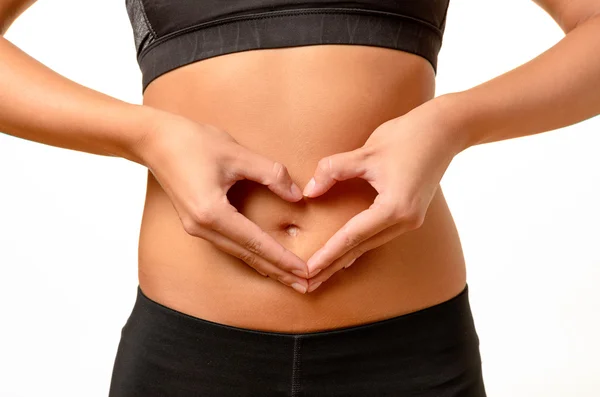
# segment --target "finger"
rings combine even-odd
[[[397,224],[378,233],[374,236],[368,239],[335,261],[329,266],[322,271],[308,279],[308,292],[312,292],[322,283],[326,281],[334,274],[342,269],[347,269],[352,265],[366,252],[381,246],[385,244],[409,230],[410,229],[401,224]]]
[[[340,270],[344,268],[347,264],[354,260],[351,251],[341,258],[335,261],[329,266],[328,266],[322,271],[312,277],[308,279],[308,286],[307,293],[313,292],[317,288],[324,282],[328,280],[332,275],[336,273]]]
[[[304,196],[311,197],[315,197],[324,193],[328,190],[338,181],[346,180],[352,178],[363,176],[366,172],[365,161],[367,153],[365,147],[347,152],[339,153],[321,159],[318,163],[313,177],[306,186],[303,192]]]
[[[291,273],[296,272],[299,277],[307,277],[307,267],[303,260],[280,244],[275,239],[246,217],[237,211],[235,207],[228,203],[214,210],[215,214],[213,216],[214,221],[210,223],[210,228],[229,238],[243,247],[247,250],[265,259],[279,268]]]
[[[201,233],[201,237],[215,245],[219,249],[232,255],[242,260],[251,267],[255,269],[259,274],[275,279],[288,286],[293,287],[294,283],[298,283],[306,289],[308,284],[306,279],[285,271],[270,263],[258,255],[248,250],[229,238],[211,229],[204,229]]]
[[[328,266],[334,261],[364,241],[385,229],[395,224],[393,213],[393,207],[388,204],[382,204],[381,195],[378,195],[372,205],[367,209],[354,216],[327,241],[324,246],[312,255],[307,262],[309,277],[315,274],[315,272]]]
[[[238,179],[245,178],[262,184],[266,186],[272,191],[284,199],[288,201],[296,202],[303,198],[301,189],[293,182],[286,166],[279,162],[271,160],[239,145],[232,168],[232,171]]]

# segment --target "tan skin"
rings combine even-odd
[[[139,285],[151,299],[194,316],[238,327],[283,332],[308,332],[354,325],[401,315],[445,301],[459,293],[466,283],[466,268],[459,237],[439,182],[452,157],[470,145],[529,134],[575,122],[567,118],[541,122],[531,110],[517,125],[485,125],[500,114],[489,113],[483,122],[471,116],[469,125],[453,114],[467,114],[467,102],[483,103],[483,98],[503,93],[500,88],[535,74],[530,71],[545,60],[525,66],[499,83],[460,97],[461,101],[432,100],[436,81],[431,65],[421,57],[396,50],[364,46],[328,45],[249,51],[216,57],[172,70],[153,81],[145,92],[143,104],[161,115],[158,125],[133,143],[94,145],[43,132],[26,138],[98,154],[119,155],[148,166],[148,185],[139,244]],[[538,2],[567,33],[598,13],[598,0],[567,1],[547,0]],[[5,29],[32,1],[0,1]],[[293,183],[303,189],[313,176],[319,182],[315,197],[294,196],[283,191]],[[314,291],[302,294],[289,287],[294,281],[308,287],[323,282]],[[582,119],[593,114],[590,97],[577,116]],[[247,231],[263,230],[244,252],[239,248],[249,241]],[[575,38],[561,47],[562,53],[575,52]],[[593,37],[591,23],[576,30]],[[540,76],[530,92],[541,91],[544,82]],[[566,90],[560,94],[581,97],[582,91]],[[475,134],[484,125],[489,137]],[[85,96],[98,101],[100,96],[85,91]],[[83,89],[68,88],[84,97]],[[545,65],[556,64],[548,54]],[[534,97],[526,99],[537,105],[541,102]],[[14,128],[13,135],[19,134],[17,121]],[[519,125],[531,125],[521,131]]]
[[[164,75],[150,84],[144,95],[143,103],[223,128],[243,146],[285,165],[294,182],[303,188],[314,173],[318,160],[325,156],[359,148],[379,124],[405,113],[434,95],[434,75],[431,65],[422,57],[383,48],[348,46],[305,46],[273,51],[253,51],[218,57],[195,63]],[[392,317],[441,302],[459,293],[465,283],[465,266],[456,229],[441,190],[436,194],[423,226],[365,254],[351,267],[337,273],[314,292],[302,294],[283,284],[262,276],[242,261],[214,247],[211,243],[188,234],[183,228],[171,200],[150,172],[139,247],[139,279],[142,290],[152,299],[189,314],[221,323],[254,329],[302,332],[334,328]],[[286,202],[262,184],[246,180],[237,182],[228,192],[228,198],[238,211],[256,224],[283,246],[306,261],[348,220],[371,205],[377,193],[365,180],[353,179],[337,184],[319,198],[305,198],[297,202]],[[286,230],[291,224],[298,228],[295,235]],[[350,71],[342,65],[353,65]]]

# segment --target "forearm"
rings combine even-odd
[[[432,100],[444,114],[444,118],[448,120],[450,137],[458,146],[460,151],[474,145],[541,133],[574,124],[600,114],[600,16],[582,23],[570,31],[555,45],[532,60],[510,71],[480,85],[464,91],[443,95]]]
[[[161,114],[160,110],[146,106],[127,103],[79,84],[60,75],[27,54],[0,35],[0,131],[13,136],[49,145],[101,155],[122,157],[138,163],[143,164],[141,149],[146,135]]]

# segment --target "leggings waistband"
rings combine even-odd
[[[406,346],[423,339],[436,339],[443,343],[443,339],[452,339],[471,336],[475,331],[469,300],[468,283],[459,294],[444,302],[413,312],[381,320],[326,330],[300,333],[269,331],[245,328],[215,322],[190,315],[164,305],[149,298],[138,285],[135,305],[140,315],[146,314],[152,317],[146,319],[154,323],[168,322],[172,326],[177,328],[179,332],[189,332],[196,335],[209,334],[220,339],[273,340],[285,341],[300,338],[317,342],[336,343],[341,343],[345,340],[361,339],[368,334],[370,337],[381,336],[392,334]]]
[[[230,397],[252,396],[327,397],[377,396],[464,397],[485,397],[479,351],[479,342],[470,309],[467,286],[456,296],[442,303],[414,312],[378,321],[321,331],[298,333],[267,331],[231,326],[192,316],[163,305],[147,297],[138,285],[134,307],[123,329],[114,366],[109,397],[196,397],[200,395]]]

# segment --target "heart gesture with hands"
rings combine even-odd
[[[191,235],[205,239],[224,251],[241,259],[261,274],[277,280],[301,293],[311,292],[340,269],[348,266],[365,252],[380,246],[405,232],[420,227],[441,179],[454,156],[464,148],[463,141],[439,109],[438,102],[429,101],[400,117],[388,120],[375,129],[363,146],[355,150],[331,155],[320,160],[315,173],[303,192],[293,182],[285,165],[266,158],[242,146],[225,131],[208,124],[201,124],[181,116],[156,110],[159,114],[155,128],[138,145],[143,161],[170,199],[181,220],[184,230]],[[379,193],[371,206],[351,219],[305,262],[244,216],[228,201],[226,193],[237,180],[248,179],[263,184],[284,200],[295,202],[304,197],[315,198],[323,194],[336,183],[351,178],[362,178],[369,182]]]
[[[371,184],[378,193],[372,205],[352,218],[341,228],[318,250],[307,261],[309,276],[308,292],[311,292],[340,269],[349,267],[355,260],[366,252],[382,245],[406,232],[420,227],[424,221],[427,210],[443,176],[454,156],[463,150],[462,140],[439,110],[438,105],[431,102],[419,106],[402,116],[386,121],[374,130],[363,146],[357,149],[324,157],[319,161],[313,177],[304,189],[304,197],[315,198],[328,191],[336,182],[354,178],[362,178]]]

